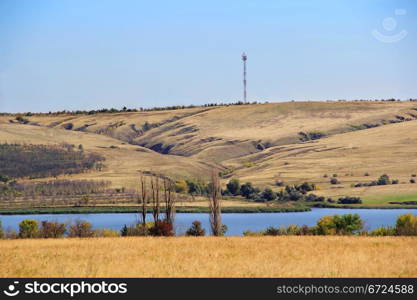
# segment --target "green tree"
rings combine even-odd
[[[410,213],[406,214],[405,214],[398,217],[396,223],[396,234],[399,235],[417,235],[417,217]]]
[[[358,233],[359,231],[363,229],[363,222],[358,214],[346,214],[342,215],[325,216],[319,219],[316,226],[318,234],[325,235],[333,235],[337,234],[346,235]]]
[[[22,238],[33,238],[38,237],[39,229],[38,223],[36,220],[26,219],[19,223],[19,237]]]
[[[353,234],[357,233],[361,230],[363,229],[363,222],[358,214],[346,214],[342,215],[335,215],[334,218],[334,222],[336,226],[336,233],[345,235],[348,234]]]

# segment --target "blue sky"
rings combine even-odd
[[[68,0],[54,1],[0,0],[0,111],[14,112],[43,111],[132,107],[143,107],[237,101],[242,99],[242,68],[240,56],[244,50],[248,55],[248,101],[268,101],[395,98],[417,98],[417,1],[409,0],[330,0],[212,1]],[[395,42],[386,41],[405,32],[405,37]],[[373,29],[379,32],[379,39],[373,33]]]

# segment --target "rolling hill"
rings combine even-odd
[[[408,200],[417,200],[417,184],[409,184],[411,174],[417,173],[417,102],[366,101],[330,102],[294,102],[204,107],[177,110],[88,114],[38,114],[22,117],[26,119],[25,125],[14,115],[0,115],[0,142],[12,142],[42,144],[51,144],[65,142],[77,145],[82,144],[85,150],[105,155],[107,168],[103,171],[73,175],[74,178],[97,178],[111,180],[114,186],[136,187],[139,170],[165,174],[175,178],[207,178],[213,168],[226,174],[224,182],[232,178],[238,178],[242,181],[252,181],[255,185],[274,187],[275,180],[282,180],[286,183],[314,182],[320,186],[318,193],[326,196],[359,195],[372,202],[377,198],[391,200],[397,196],[401,196]],[[374,180],[384,173],[399,181],[398,185],[353,188],[352,184]],[[328,178],[336,173],[341,184],[331,185]]]

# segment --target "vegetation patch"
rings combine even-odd
[[[72,174],[81,173],[96,168],[101,167],[104,160],[103,156],[91,153],[85,153],[82,149],[78,149],[73,145],[65,144],[53,146],[51,145],[41,145],[11,144],[5,143],[0,145],[0,174],[6,175],[13,178],[19,178],[26,177],[33,178],[52,177],[64,174]]]
[[[368,183],[359,183],[352,185],[355,187],[372,186],[383,185],[396,184],[400,183],[398,179],[391,180],[389,176],[386,174],[382,174],[378,179]],[[367,175],[365,176],[369,176],[368,172]]]
[[[12,199],[18,197],[29,197],[33,198],[45,196],[58,196],[81,195],[95,194],[104,192],[105,188],[109,186],[112,182],[106,181],[80,180],[50,180],[52,181],[38,182],[20,182],[20,183],[13,181],[7,184],[0,184],[0,199]]]
[[[299,136],[299,140],[304,142],[307,141],[315,140],[320,139],[326,136],[327,135],[321,132],[315,131],[311,131],[313,132],[306,132],[308,133],[303,132],[299,132],[298,134]]]

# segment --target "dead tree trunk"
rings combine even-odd
[[[209,199],[210,219],[211,230],[213,236],[221,236],[222,234],[221,208],[220,204],[221,196],[220,184],[218,175],[213,169],[211,177],[210,188],[208,199]]]
[[[175,194],[175,189],[174,185],[171,180],[165,178],[163,183],[164,185],[164,192],[165,212],[165,218],[166,222],[172,225],[173,225],[175,216],[175,203],[176,199]]]
[[[151,179],[152,200],[152,212],[155,224],[156,223],[159,221],[160,208],[159,193],[159,178],[157,177]]]
[[[146,181],[145,177],[141,176],[140,181],[140,187],[141,189],[139,194],[138,201],[140,206],[139,213],[141,217],[141,222],[145,227],[146,223],[146,217],[147,209],[146,205],[147,201],[147,190]]]

